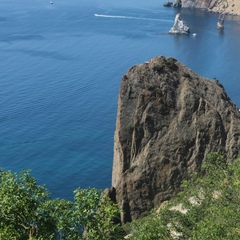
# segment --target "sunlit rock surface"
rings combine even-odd
[[[213,151],[222,154],[227,161],[232,161],[237,157],[240,151],[240,112],[234,103],[230,100],[221,84],[216,80],[211,80],[204,78],[193,72],[185,66],[172,58],[161,57],[152,58],[149,62],[131,67],[122,78],[119,95],[117,120],[114,141],[114,154],[112,178],[112,185],[116,190],[116,200],[122,210],[121,221],[126,222],[138,218],[142,213],[160,205],[163,201],[171,199],[178,191],[182,180],[188,178],[192,172],[197,171],[205,159],[207,154]]]

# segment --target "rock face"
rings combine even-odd
[[[182,7],[189,8],[200,8],[207,9],[214,12],[218,12],[225,13],[229,14],[240,15],[240,1],[238,0],[181,0],[181,3]]]
[[[221,30],[224,28],[224,20],[225,16],[222,14],[220,14],[219,17],[217,24],[217,28]]]
[[[208,8],[213,5],[217,3],[216,2],[219,0],[181,0],[182,4],[182,7],[191,8]]]
[[[181,0],[174,0],[173,4],[173,8],[174,7],[178,8],[182,6]]]
[[[167,7],[171,7],[180,8],[181,6],[181,0],[175,0],[172,2],[168,1],[164,3],[164,6]]]
[[[174,24],[172,28],[170,29],[169,33],[174,34],[188,34],[190,33],[190,29],[186,23],[185,23],[180,14],[181,13],[178,13],[175,18]]]
[[[173,3],[169,1],[168,1],[164,3],[164,6],[167,7],[172,7]]]
[[[112,185],[116,190],[116,200],[123,211],[121,218],[122,222],[130,221],[139,217],[142,213],[160,205],[163,201],[170,200],[178,191],[182,180],[190,177],[191,173],[199,169],[207,154],[214,151],[223,154],[227,161],[235,160],[240,151],[240,111],[229,98],[221,85],[217,80],[211,81],[201,77],[173,58],[155,57],[148,63],[133,66],[122,78],[119,96],[116,129],[114,139],[114,155],[112,179]]]
[[[175,7],[192,8],[199,8],[204,9],[208,11],[223,13],[225,14],[240,15],[240,1],[238,0],[175,0],[172,2],[167,1],[164,5],[165,6],[171,7],[171,6]]]

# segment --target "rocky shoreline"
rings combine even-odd
[[[174,0],[173,2],[169,1],[167,1],[164,5],[164,6],[169,7],[174,7],[193,8],[199,8],[209,12],[221,13],[227,15],[240,15],[240,1],[238,0],[200,0],[196,1],[190,0]]]
[[[217,2],[216,0],[214,5],[209,7],[208,10],[208,11],[213,12],[223,13],[227,15],[240,15],[240,2],[237,0],[218,0]]]

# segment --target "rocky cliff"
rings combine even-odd
[[[211,8],[220,3],[221,2],[223,1],[221,0],[180,0],[182,5],[182,7],[195,8]],[[224,2],[227,0],[223,0]]]
[[[202,8],[207,9],[214,12],[219,12],[237,15],[240,15],[240,1],[238,0],[174,0],[176,1],[180,1],[182,6],[182,7],[191,8]]]
[[[230,100],[221,84],[216,80],[209,80],[201,77],[173,58],[155,57],[150,62],[134,66],[122,77],[119,96],[117,120],[114,143],[114,155],[112,179],[112,185],[116,190],[116,199],[123,212],[121,222],[130,221],[139,217],[141,213],[161,204],[161,202],[171,199],[178,191],[182,180],[188,178],[192,172],[198,170],[201,164],[205,159],[207,154],[213,151],[223,154],[228,162],[236,158],[240,151],[240,112],[234,103]]]

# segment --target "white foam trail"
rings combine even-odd
[[[130,16],[126,16],[110,15],[94,14],[94,16],[98,17],[111,18],[115,18],[128,19],[143,20],[158,21],[170,21],[168,20],[158,19],[148,18],[134,17]]]

